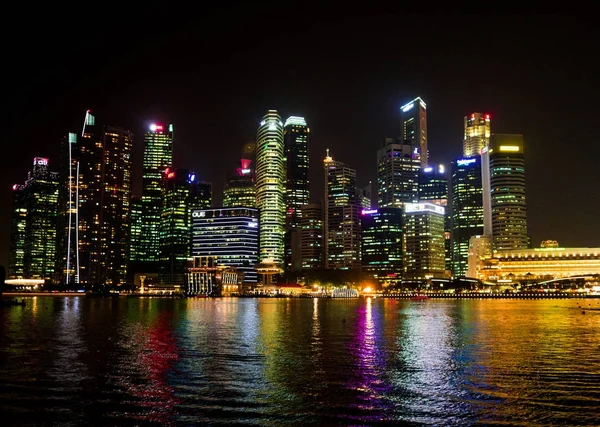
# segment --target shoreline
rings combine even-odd
[[[174,295],[158,295],[124,294],[106,295],[94,294],[90,295],[80,292],[3,292],[2,299],[9,299],[13,297],[81,297],[104,298],[132,297],[139,298],[162,298],[179,299],[232,298],[320,298],[343,299],[368,298],[409,299],[418,294],[414,293],[385,294],[371,295],[362,295],[352,298],[348,298],[321,296],[310,297],[290,295],[275,296],[257,295],[234,296],[222,297],[213,297],[193,296],[189,297]],[[464,293],[458,294],[436,293],[431,293],[421,294],[426,296],[430,299],[600,299],[600,295],[596,295],[581,293],[564,293],[512,293],[508,294],[498,293]]]

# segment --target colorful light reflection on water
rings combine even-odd
[[[82,297],[37,297],[23,307],[3,308],[0,312],[0,404],[3,425],[75,424],[186,425],[231,423],[265,425],[407,425],[596,425],[600,415],[600,307],[599,300],[449,300],[409,301],[386,299],[204,299],[188,300],[124,298],[94,299]],[[577,304],[585,304],[586,315]]]

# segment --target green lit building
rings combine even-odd
[[[403,249],[404,280],[411,280],[424,281],[434,278],[446,278],[445,264],[444,228],[445,214],[444,207],[429,203],[408,204],[404,205],[403,226],[404,232]]]
[[[130,203],[131,212],[130,233],[130,260],[138,261],[143,258],[142,246],[141,243],[143,239],[142,214],[142,201],[140,197],[132,196]]]
[[[473,158],[458,159],[452,162],[451,180],[452,192],[452,272],[454,276],[465,276],[468,269],[469,239],[473,236],[484,234],[484,218],[482,176],[481,157],[471,157]]]
[[[234,176],[230,176],[225,185],[223,192],[223,199],[222,203],[223,207],[240,207],[238,206],[252,207],[256,207],[256,192],[254,178],[254,172],[251,165],[252,161],[249,159],[242,158],[241,161],[240,167],[236,169],[236,173]]]
[[[489,168],[491,199],[491,212],[493,247],[495,251],[525,249],[529,247],[529,240],[527,228],[525,174],[525,163],[523,145],[523,136],[515,134],[492,134],[489,149]]]
[[[263,262],[267,260],[282,268],[284,260],[285,190],[286,174],[285,176],[283,124],[277,110],[269,110],[265,115],[258,128],[257,133],[256,160],[256,205],[260,212],[260,238],[259,261]]]
[[[380,283],[386,285],[394,285],[402,278],[403,272],[402,252],[403,232],[403,211],[399,208],[379,208],[377,209],[362,209],[361,214],[361,222],[362,238],[361,253],[362,271],[370,274]]]
[[[152,123],[144,136],[144,148],[142,178],[142,239],[139,243],[141,247],[135,251],[138,258],[131,261],[144,261],[149,262],[158,261],[160,250],[160,230],[164,177],[165,171],[173,166],[173,124],[167,126]]]
[[[11,226],[10,259],[8,273],[9,278],[30,279],[43,279],[50,282],[54,279],[56,254],[56,242],[58,195],[59,184],[58,179],[58,173],[49,171],[48,158],[36,157],[33,162],[33,169],[28,173],[28,177],[24,185],[13,185],[13,212]]]
[[[160,238],[159,281],[163,288],[183,289],[185,282],[185,272],[187,261],[191,256],[191,217],[192,211],[202,206],[210,205],[210,197],[207,197],[206,190],[211,188],[205,184],[198,182],[195,173],[191,173],[186,169],[167,169],[163,178],[163,202],[161,212],[161,219],[159,228]]]

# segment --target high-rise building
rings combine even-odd
[[[256,207],[256,192],[254,178],[254,172],[251,166],[252,160],[241,158],[241,167],[236,169],[236,174],[228,179],[223,190],[223,207],[236,207],[240,206],[249,207]]]
[[[159,279],[162,286],[177,289],[183,289],[185,282],[185,276],[187,261],[191,256],[191,215],[192,209],[197,209],[198,203],[197,197],[201,192],[197,191],[198,182],[195,173],[191,173],[186,169],[167,169],[163,178],[163,200],[159,230],[160,234],[160,256]]]
[[[525,175],[525,164],[523,148],[523,136],[512,134],[492,134],[489,151],[491,198],[491,213],[493,244],[494,250],[510,250],[525,249],[529,247],[529,240],[527,230]]]
[[[362,242],[361,249],[362,271],[372,274],[380,283],[390,285],[396,284],[401,280],[403,272],[402,258],[403,224],[403,213],[401,208],[380,208],[376,209],[363,209],[361,213]]]
[[[481,157],[473,157],[466,159],[458,159],[452,162],[451,192],[452,196],[452,271],[455,276],[464,276],[467,272],[468,264],[469,240],[472,236],[483,234],[484,228]]]
[[[192,211],[192,226],[193,230],[192,243],[192,256],[207,256],[216,257],[216,264],[234,267],[244,273],[244,283],[257,283],[257,275],[255,267],[258,262],[259,240],[260,229],[259,224],[259,211],[253,208],[241,207],[233,208],[218,208]]]
[[[142,237],[140,253],[143,254],[141,261],[158,261],[160,250],[160,226],[163,190],[163,179],[166,169],[173,167],[173,124],[166,126],[160,124],[152,123],[144,136],[144,148],[142,178]]]
[[[464,116],[464,123],[463,154],[465,158],[475,157],[480,155],[482,149],[488,146],[491,133],[491,128],[490,115],[481,113],[473,113],[469,116]]]
[[[323,268],[323,215],[321,203],[313,202],[302,206],[302,217],[300,221],[301,263],[302,270],[317,270]]]
[[[28,173],[28,177],[24,185],[13,185],[13,213],[12,217],[9,270],[8,274],[10,278],[35,279],[53,280],[55,269],[58,189],[59,184],[57,172],[49,172],[48,158],[36,157],[33,161],[33,169]]]
[[[360,269],[360,220],[359,216],[361,208],[356,185],[356,171],[343,163],[335,160],[329,155],[329,149],[324,160],[325,184],[324,232],[325,244],[324,256],[325,268],[332,269]]]
[[[130,260],[135,262],[144,260],[144,254],[142,251],[143,229],[142,225],[143,213],[142,209],[143,209],[142,201],[140,197],[132,196],[130,203],[131,210],[130,235]]]
[[[404,143],[397,139],[391,138],[385,138],[384,145],[377,153],[377,197],[378,207],[392,207],[401,208],[404,203],[411,203],[418,201],[418,173],[421,163],[421,157],[419,153],[419,147],[411,142]]]
[[[286,207],[285,246],[284,264],[286,271],[299,271],[301,267],[300,221],[302,216],[301,207],[309,202],[310,197],[308,173],[309,159],[309,143],[310,131],[303,117],[290,116],[286,121],[284,127],[284,146],[286,163],[285,167],[286,173],[285,203]]]
[[[401,107],[402,137],[403,144],[411,145],[419,150],[420,156],[420,166],[425,168],[428,164],[427,126],[427,114],[425,102],[419,97]]]
[[[445,223],[444,228],[445,232],[444,236],[445,240],[445,254],[446,270],[452,270],[452,251],[451,228],[451,213],[448,207],[449,190],[448,179],[446,168],[442,164],[435,168],[430,166],[419,170],[419,202],[425,202],[432,203],[445,208]]]
[[[80,283],[92,288],[97,285],[119,285],[125,283],[130,242],[130,210],[132,162],[131,157],[133,137],[130,131],[108,125],[98,126],[94,116],[87,110],[80,138],[69,133],[68,145],[63,144],[63,155],[68,158],[63,159],[62,172],[66,174],[61,190],[61,212],[60,231],[67,243],[60,245],[61,252],[58,256],[59,262],[66,262],[61,268],[65,284]]]
[[[470,278],[479,278],[479,272],[483,267],[484,261],[492,257],[492,240],[490,235],[475,235],[470,238],[469,242],[468,265],[466,276]]]
[[[403,219],[404,227],[403,252],[404,278],[420,280],[445,277],[445,263],[444,228],[445,208],[429,203],[418,203],[416,204],[405,204],[404,209],[404,215]]]
[[[283,267],[284,257],[284,240],[285,206],[284,196],[285,190],[285,172],[284,155],[283,124],[277,110],[269,110],[263,118],[257,131],[256,164],[256,204],[260,212],[260,247],[259,258],[261,262],[267,260]]]

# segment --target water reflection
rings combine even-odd
[[[0,404],[3,426],[52,424],[211,425],[226,423],[269,425],[374,425],[379,424],[412,425],[596,425],[600,414],[600,310],[587,310],[585,316],[575,300],[433,300],[422,302],[382,299],[222,299],[76,298],[45,297],[28,300],[27,306],[0,310]]]

